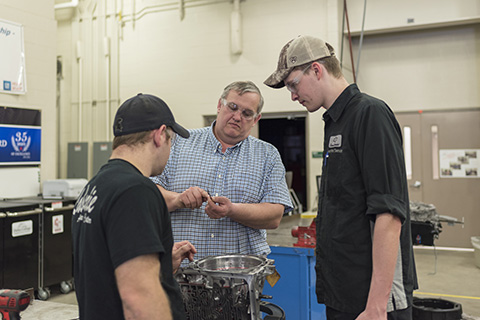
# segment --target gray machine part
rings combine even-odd
[[[176,275],[182,294],[187,315],[189,319],[223,319],[254,320],[261,319],[261,303],[262,293],[265,277],[275,272],[274,261],[265,257],[250,255],[224,255],[209,257],[193,262],[186,268],[180,269]]]

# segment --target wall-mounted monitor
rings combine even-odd
[[[35,126],[7,125],[0,124],[0,165],[40,165],[41,145],[41,127]]]
[[[41,143],[41,113],[39,110],[7,107],[0,107],[0,166],[7,166],[40,165]]]

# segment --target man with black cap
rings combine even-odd
[[[308,36],[299,36],[286,44],[281,51],[277,69],[264,83],[273,88],[286,87],[291,93],[291,99],[300,103],[311,113],[323,107],[327,110],[323,116],[325,122],[324,155],[316,227],[317,232],[316,263],[317,280],[316,291],[318,302],[326,305],[327,319],[347,320],[354,319],[412,319],[412,295],[417,286],[411,239],[409,202],[403,151],[401,130],[392,111],[385,102],[360,92],[356,84],[349,84],[343,76],[332,46],[320,39]]]
[[[192,259],[196,249],[187,241],[173,244],[170,217],[163,197],[155,185],[148,177],[162,173],[169,156],[171,144],[176,134],[188,139],[190,133],[174,121],[173,115],[164,101],[153,95],[139,94],[124,102],[119,108],[115,117],[113,151],[109,161],[85,187],[78,199],[73,212],[72,227],[74,251],[74,276],[80,319],[185,319],[184,308],[178,285],[172,276],[184,258]]]

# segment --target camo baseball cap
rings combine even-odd
[[[295,67],[311,62],[315,61],[322,58],[329,57],[334,55],[334,51],[332,47],[321,39],[310,36],[299,36],[289,41],[281,50],[276,71],[269,76],[264,82],[265,85],[274,88],[280,88],[284,87],[284,81]]]

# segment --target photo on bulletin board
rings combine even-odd
[[[440,151],[440,178],[480,178],[480,149],[444,149]]]
[[[21,94],[26,94],[25,54],[24,50],[23,27],[21,24],[16,23],[0,19],[0,93]]]

